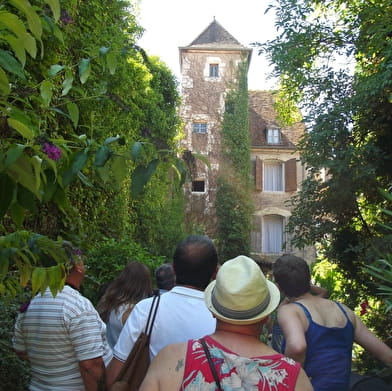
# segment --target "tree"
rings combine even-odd
[[[162,64],[150,62],[147,55],[135,43],[142,31],[132,13],[132,4],[124,1],[87,1],[76,4],[72,0],[61,2],[55,0],[26,2],[6,0],[0,11],[0,129],[2,142],[0,148],[0,216],[2,220],[0,244],[0,294],[12,293],[32,282],[33,294],[49,285],[54,293],[61,288],[65,278],[66,259],[60,245],[63,238],[79,242],[99,240],[100,235],[119,237],[132,231],[130,199],[140,196],[157,168],[175,166],[179,178],[184,179],[183,166],[176,156],[173,139],[177,129],[175,83]],[[154,132],[144,132],[149,121],[154,123]],[[165,141],[164,146],[153,143],[160,138]]]
[[[274,68],[274,74],[280,78],[282,89],[292,102],[301,106],[308,129],[299,146],[303,162],[309,173],[298,196],[293,199],[295,208],[288,228],[293,231],[295,245],[302,247],[307,244],[321,243],[321,249],[327,259],[338,264],[344,273],[347,293],[352,306],[357,304],[365,295],[377,293],[377,284],[362,267],[392,250],[392,244],[384,229],[375,223],[378,219],[383,223],[390,222],[390,215],[380,213],[385,201],[378,189],[389,189],[392,179],[392,145],[391,120],[392,104],[391,93],[392,45],[390,29],[392,18],[392,4],[386,0],[373,1],[361,0],[277,0],[272,7],[276,13],[277,39],[259,45],[260,50],[267,53]],[[384,323],[376,329],[380,336],[387,338],[386,330],[391,328]]]

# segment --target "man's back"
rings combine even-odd
[[[151,337],[150,346],[150,356],[153,358],[164,347],[169,344],[174,343],[183,342],[189,339],[198,338],[211,333],[215,330],[216,323],[210,312],[205,305],[202,291],[180,286],[176,286],[170,291],[161,296],[160,302]],[[114,348],[114,356],[120,360],[125,361],[132,347],[141,331],[144,331],[152,300],[153,299],[149,298],[141,301],[135,307],[124,326],[117,343]]]
[[[107,365],[112,355],[105,339],[106,329],[97,312],[89,301],[69,286],[65,286],[63,290],[54,299],[48,288],[43,296],[38,296],[32,300],[27,311],[19,315],[15,328],[14,347],[17,351],[25,351],[28,355],[32,371],[32,387],[42,390],[83,390],[84,386],[79,367],[79,361],[91,359],[102,356]]]

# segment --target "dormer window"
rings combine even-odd
[[[267,128],[266,131],[266,140],[267,144],[281,144],[281,134],[280,129],[276,128]]]
[[[209,67],[209,77],[214,78],[218,78],[219,76],[219,64],[210,64]]]

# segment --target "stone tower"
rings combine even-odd
[[[182,97],[181,115],[185,125],[185,136],[182,145],[185,149],[206,158],[209,162],[208,166],[198,159],[192,162],[192,179],[191,184],[186,186],[187,208],[187,215],[188,223],[194,227],[202,227],[207,234],[213,237],[216,230],[215,200],[216,196],[216,181],[220,160],[220,149],[221,139],[220,132],[224,109],[226,95],[237,75],[239,63],[244,62],[249,66],[252,50],[242,45],[214,19],[211,24],[188,46],[180,47],[180,66],[182,77],[181,93]]]

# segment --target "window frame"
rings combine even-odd
[[[269,145],[278,145],[282,143],[281,134],[281,130],[278,128],[267,128],[266,131],[266,143]]]
[[[192,127],[192,132],[198,134],[206,134],[208,130],[208,126],[207,122],[197,121],[198,122],[193,122]]]
[[[209,77],[212,78],[219,78],[219,64],[217,63],[210,63],[209,66]]]
[[[262,221],[262,253],[269,254],[282,254],[283,250],[285,238],[285,220],[284,216],[277,214],[269,214],[263,216]],[[279,235],[281,236],[278,242],[276,242],[280,244],[280,250],[271,243],[277,240],[274,238],[270,239],[268,233],[269,231],[271,235],[271,229],[274,227],[268,227],[268,224],[272,225],[278,223],[280,224],[279,230],[280,229]],[[275,219],[275,221],[272,220]]]
[[[269,160],[263,162],[263,176],[262,174],[263,181],[262,188],[264,192],[285,192],[285,167],[283,162],[279,161],[267,161]],[[280,178],[272,178],[272,185],[270,180],[271,176],[277,175],[270,171],[274,168],[278,168],[279,166],[280,172]]]

